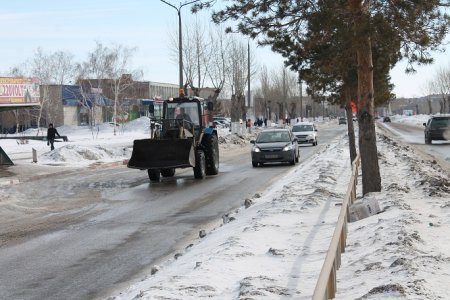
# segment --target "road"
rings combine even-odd
[[[392,122],[390,123],[384,123],[378,122],[378,126],[381,130],[394,138],[399,140],[413,147],[417,150],[427,159],[436,160],[440,166],[450,174],[450,141],[433,141],[431,145],[424,144],[424,127],[403,123]]]
[[[280,165],[252,168],[249,153],[250,145],[241,149],[221,152],[220,174],[195,181],[191,169],[181,170],[172,178],[165,178],[159,183],[149,183],[146,172],[120,166],[106,169],[87,169],[82,172],[66,172],[57,176],[32,178],[28,181],[2,188],[0,243],[0,299],[85,299],[102,298],[114,291],[122,289],[130,283],[150,272],[149,268],[181,251],[197,238],[200,230],[209,230],[221,223],[223,215],[243,205],[245,199],[263,191],[287,172],[292,166]],[[300,163],[317,153],[332,139],[343,137],[346,127],[333,127],[319,130],[319,147],[302,146]]]

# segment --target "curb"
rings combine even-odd
[[[11,179],[6,179],[0,180],[0,186],[4,186],[16,184],[20,183],[20,180],[16,178],[9,178]]]

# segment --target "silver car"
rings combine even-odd
[[[294,165],[299,161],[300,154],[297,139],[290,129],[268,129],[263,131],[262,131],[257,135],[256,140],[252,140],[249,142],[253,144],[251,152],[252,164],[253,168],[266,163],[280,162],[285,162]]]
[[[306,122],[296,123],[292,128],[292,133],[297,137],[298,143],[313,144],[311,145],[315,146],[318,144],[317,139],[317,128],[316,128],[314,123]]]

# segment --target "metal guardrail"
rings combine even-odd
[[[312,299],[315,300],[331,299],[335,298],[337,288],[336,281],[336,273],[341,264],[341,253],[345,252],[347,233],[347,225],[350,217],[349,210],[350,205],[352,205],[356,199],[356,188],[357,184],[358,170],[360,163],[360,155],[359,152],[352,164],[352,173],[350,181],[341,209],[333,236],[323,265],[314,291]]]

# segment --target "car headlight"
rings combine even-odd
[[[284,147],[283,150],[284,151],[289,151],[293,149],[293,146],[292,145],[288,145]]]
[[[252,148],[252,152],[260,152],[261,151],[259,147],[255,146]]]
[[[309,139],[312,139],[313,137],[313,135],[309,134],[311,135],[307,135],[308,140]]]

